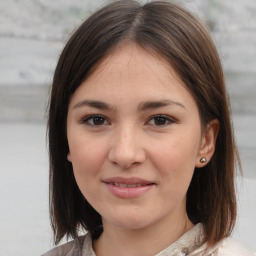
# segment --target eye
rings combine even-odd
[[[175,121],[171,118],[165,115],[158,115],[151,117],[149,121],[148,120],[148,124],[156,126],[165,126],[170,124],[174,122]]]
[[[99,126],[108,125],[109,123],[105,117],[101,115],[90,115],[86,117],[81,121],[84,125],[85,124],[92,126]]]

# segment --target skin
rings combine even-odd
[[[202,129],[198,108],[194,99],[171,66],[158,55],[150,53],[134,43],[128,43],[116,49],[99,64],[88,78],[80,85],[71,98],[68,111],[67,124],[67,134],[70,152],[67,157],[72,164],[77,183],[82,193],[87,200],[102,216],[104,231],[98,240],[94,242],[94,248],[97,255],[153,255],[167,247],[193,226],[186,215],[186,195],[195,167],[201,167],[208,163],[200,163],[200,159],[204,156],[209,161],[214,151],[214,147],[218,129],[218,123],[215,119]],[[134,198],[119,198],[110,191],[103,181],[112,177],[141,178],[153,183],[149,190]],[[158,104],[145,104],[145,102],[158,102]]]

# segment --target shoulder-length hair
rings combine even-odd
[[[100,235],[102,222],[101,217],[84,198],[77,185],[74,176],[71,163],[68,162],[67,157],[69,150],[66,131],[66,120],[70,97],[79,86],[89,75],[91,70],[108,54],[116,48],[123,42],[133,42],[160,55],[173,67],[193,96],[198,106],[202,125],[204,126],[213,119],[219,119],[220,127],[215,152],[210,162],[203,168],[196,168],[187,194],[187,213],[191,221],[195,224],[199,222],[203,223],[205,228],[205,242],[214,243],[231,234],[236,218],[236,201],[234,185],[235,159],[239,161],[231,125],[229,105],[226,93],[223,71],[216,48],[207,31],[198,19],[182,7],[173,3],[162,1],[151,2],[144,5],[132,0],[120,0],[107,5],[90,16],[74,33],[66,45],[59,59],[54,76],[49,107],[48,131],[50,164],[50,209],[51,221],[56,245],[64,236],[76,238],[81,227],[89,231],[94,239]]]

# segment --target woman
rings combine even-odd
[[[234,226],[236,217],[236,202],[234,186],[235,160],[239,161],[232,132],[229,109],[221,64],[215,47],[209,35],[201,23],[187,11],[175,4],[161,1],[148,3],[142,6],[134,1],[117,1],[99,10],[86,20],[73,35],[62,52],[54,75],[49,114],[50,186],[50,194],[51,218],[56,244],[65,236],[75,239],[45,254],[50,255],[112,255],[253,255],[247,249],[228,238]],[[89,231],[84,237],[77,234],[82,230]]]

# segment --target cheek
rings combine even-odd
[[[76,182],[81,192],[88,202],[93,205],[95,198],[97,198],[97,188],[104,159],[101,156],[102,152],[100,151],[101,147],[92,147],[88,144],[85,146],[78,146],[70,150],[71,150],[73,171]]]
[[[91,177],[95,177],[99,173],[104,162],[106,158],[106,149],[104,148],[104,144],[98,144],[96,140],[91,142],[87,139],[81,139],[81,136],[79,140],[72,140],[72,143],[69,144],[71,160],[75,177],[79,186],[81,182],[85,182]]]
[[[163,179],[167,182],[174,187],[183,186],[187,187],[191,180],[194,171],[197,153],[197,147],[198,145],[197,140],[193,139],[188,140],[186,137],[179,137],[177,136],[174,140],[166,141],[159,144],[159,146],[153,147],[155,149],[151,153],[153,159],[153,163],[159,174],[161,179]]]

